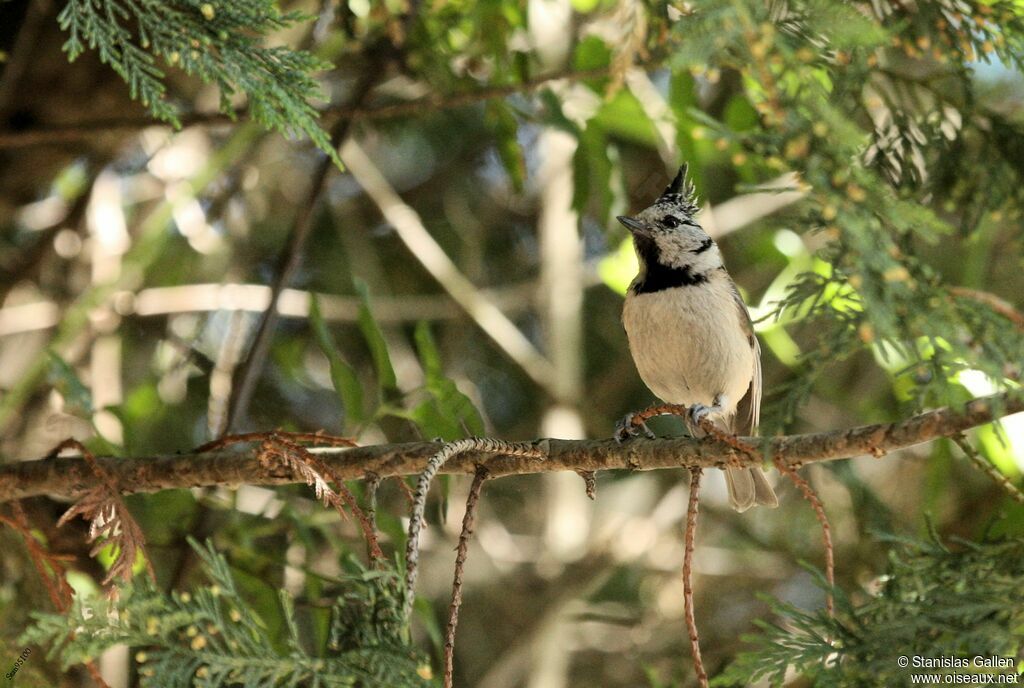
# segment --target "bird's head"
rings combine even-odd
[[[712,266],[721,260],[717,246],[695,219],[697,210],[695,192],[692,182],[687,179],[687,166],[684,162],[673,180],[654,203],[634,216],[621,216],[617,218],[631,233],[642,266],[657,263],[673,267],[689,267]]]

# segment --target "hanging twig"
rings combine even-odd
[[[377,530],[377,521],[376,517],[378,496],[378,490],[382,480],[380,476],[372,472],[367,472],[364,483],[365,485],[365,501],[366,505],[365,510],[370,529],[376,536]]]
[[[66,580],[64,562],[68,557],[59,556],[49,552],[32,533],[32,527],[20,503],[14,502],[10,504],[11,516],[0,513],[0,522],[12,528],[21,536],[34,566],[46,589],[55,610],[63,614],[71,605],[73,591]]]
[[[834,602],[831,590],[834,586],[834,550],[830,525],[823,506],[810,484],[799,475],[792,466],[782,461],[781,456],[777,454],[774,462],[779,471],[788,477],[795,484],[812,506],[821,528],[825,555],[825,575],[830,588],[826,598],[826,607],[830,616],[834,615]],[[736,436],[722,431],[714,426],[710,419],[704,418],[701,423],[701,429],[720,442],[756,461],[760,461],[761,455],[755,446],[743,441]],[[688,411],[686,406],[671,404],[663,404],[650,407],[634,415],[632,420],[635,425],[641,426],[649,419],[657,415],[685,415]]]
[[[784,474],[796,485],[803,495],[811,504],[821,528],[825,557],[825,569],[826,579],[830,589],[826,597],[826,608],[829,616],[834,616],[834,601],[832,591],[835,585],[834,568],[834,551],[830,525],[822,503],[809,483],[790,466],[783,462],[780,456],[774,462],[779,471]]]
[[[419,476],[411,510],[406,551],[406,568],[403,615],[406,620],[410,618],[415,598],[415,587],[418,575],[419,547],[420,535],[423,525],[427,495],[433,478],[446,462],[457,455],[472,451],[501,456],[516,456],[539,460],[545,460],[547,453],[528,443],[514,443],[491,438],[466,438],[447,443],[428,460],[426,467]]]
[[[444,688],[451,688],[452,684],[454,668],[453,664],[454,656],[455,638],[462,598],[464,568],[468,553],[469,540],[474,533],[476,513],[483,485],[489,476],[488,470],[482,466],[477,469],[466,502],[466,508],[458,544],[453,579],[452,594],[445,636],[445,661]]]
[[[699,506],[699,500],[702,472],[702,468],[692,468],[690,472],[690,487],[684,540],[685,544],[684,552],[683,573],[685,618],[693,661],[698,684],[701,688],[708,688],[708,677],[703,664],[700,647],[698,628],[695,619],[692,580],[692,567]]]

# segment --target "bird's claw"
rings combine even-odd
[[[705,434],[701,428],[702,421],[709,416],[713,409],[702,404],[696,403],[691,406],[685,418],[686,424],[692,437],[701,437]]]
[[[642,433],[649,439],[655,439],[656,435],[650,429],[644,420],[639,420],[636,413],[631,412],[617,422],[614,437],[616,441],[620,443],[629,438],[634,437]]]

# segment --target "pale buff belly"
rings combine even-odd
[[[654,394],[665,402],[688,405],[698,403],[711,406],[719,393],[728,396],[724,415],[729,415],[747,391],[753,374],[753,353],[740,319],[741,315],[732,295],[729,291],[682,287],[653,293],[627,296],[623,312],[623,321],[633,358],[641,378]]]

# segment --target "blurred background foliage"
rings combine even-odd
[[[104,453],[137,457],[190,449],[231,429],[327,430],[368,444],[483,433],[506,438],[609,436],[616,418],[653,401],[635,373],[619,322],[622,294],[637,268],[628,239],[612,217],[646,206],[681,162],[687,160],[703,205],[702,223],[717,240],[756,320],[764,351],[764,434],[815,431],[896,419],[923,408],[1018,388],[1024,354],[1022,209],[1024,4],[1009,1],[861,2],[747,0],[665,3],[623,0],[265,2],[9,0],[0,4],[0,444],[5,461],[37,458],[69,435]],[[786,676],[797,685],[902,685],[888,654],[911,654],[905,621],[955,653],[1012,653],[1020,648],[1021,588],[1024,509],[947,441],[886,457],[837,462],[808,469],[834,523],[842,619],[881,638],[838,653],[793,638],[844,634],[818,614],[824,595],[800,561],[821,562],[820,537],[810,508],[785,484],[779,510],[732,514],[717,475],[706,486],[696,556],[696,604],[706,664],[727,686]],[[165,593],[204,584],[235,596],[260,627],[253,657],[328,657],[340,647],[401,647],[387,680],[370,664],[330,665],[360,685],[428,684],[437,668],[455,542],[469,480],[445,480],[431,509],[412,644],[369,609],[390,609],[393,583],[367,575],[358,527],[319,507],[306,487],[179,490],[128,499],[148,539],[158,583],[122,598],[176,623],[151,642],[186,659],[146,670],[145,624],[118,635],[83,633],[58,657],[34,653],[16,679],[24,685],[79,685],[75,662],[92,656],[113,685],[169,685],[170,676],[214,682],[198,622],[212,609]],[[599,475],[598,500],[589,502],[577,475],[525,476],[488,484],[470,557],[456,662],[456,686],[691,686],[680,581],[685,490],[679,473]],[[0,590],[3,657],[18,658],[26,641],[58,637],[89,619],[28,616],[51,609],[18,536],[4,529]],[[67,504],[33,498],[24,507],[46,547],[70,557],[69,581],[82,599],[93,599],[111,556],[89,559],[83,526],[52,527]],[[1024,417],[974,431],[965,447],[1016,484],[1024,467]],[[247,373],[247,359],[273,280],[296,257],[264,364]],[[403,551],[406,496],[394,480],[381,485],[377,515],[387,553]],[[959,569],[997,577],[969,600],[909,595],[913,581],[942,588]],[[242,375],[258,382],[237,418],[230,409]],[[759,640],[741,641],[756,619],[778,621]],[[985,602],[984,624],[976,634],[957,634]],[[891,535],[918,539],[890,560]],[[332,677],[323,664],[295,681]],[[668,419],[658,432],[682,432]]]

